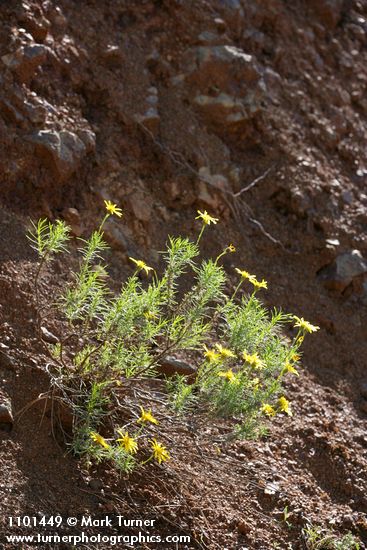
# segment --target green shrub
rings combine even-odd
[[[323,529],[320,526],[310,525],[308,527],[304,528],[302,532],[307,550],[360,550],[360,544],[358,539],[349,532],[343,536],[339,537],[329,530]]]
[[[200,412],[235,418],[236,426],[233,436],[248,437],[263,433],[263,420],[279,413],[292,414],[290,403],[282,394],[282,384],[285,376],[298,374],[295,364],[300,360],[299,350],[305,334],[319,329],[303,319],[276,310],[268,311],[257,296],[268,284],[243,270],[236,268],[237,285],[231,295],[225,291],[231,284],[221,262],[222,256],[236,252],[234,246],[229,244],[215,259],[200,260],[199,245],[207,226],[218,221],[206,212],[198,212],[201,228],[196,243],[182,237],[169,237],[166,250],[163,254],[165,269],[161,275],[143,261],[130,258],[135,269],[116,296],[109,290],[107,270],[102,256],[107,247],[103,237],[103,225],[110,215],[122,216],[121,209],[105,200],[107,212],[99,227],[88,240],[81,240],[79,269],[70,274],[69,281],[56,300],[49,305],[63,315],[65,325],[57,345],[47,347],[53,363],[49,370],[52,379],[53,395],[71,409],[73,417],[73,436],[72,447],[75,453],[90,460],[111,460],[124,471],[129,472],[136,465],[155,459],[161,462],[169,458],[169,453],[155,438],[151,439],[149,459],[137,458],[141,449],[147,451],[147,442],[157,421],[146,420],[129,435],[126,428],[136,424],[130,419],[123,428],[116,426],[114,411],[123,393],[146,382],[149,391],[149,379],[156,376],[160,365],[168,355],[191,353],[196,367],[195,376],[176,376],[167,380],[167,404],[180,414]],[[30,231],[29,237],[40,258],[35,281],[37,297],[41,269],[57,253],[65,251],[70,229],[61,221],[40,220]],[[285,323],[292,323],[299,329],[291,341],[284,336],[282,329]],[[192,280],[191,288],[184,293],[181,289],[184,278]],[[111,437],[105,439],[98,432],[106,429]]]

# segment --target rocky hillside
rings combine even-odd
[[[306,548],[301,529],[310,521],[343,533],[350,530],[363,541],[367,540],[366,420],[367,416],[366,334],[367,318],[367,151],[364,143],[367,132],[367,0],[210,0],[154,0],[101,2],[97,0],[16,0],[0,3],[0,168],[1,172],[0,371],[2,375],[1,440],[0,459],[5,476],[0,488],[4,512],[10,514],[64,511],[101,511],[123,509],[127,515],[150,507],[157,516],[162,504],[170,511],[161,518],[161,530],[191,533],[194,542],[187,548],[232,549]],[[291,419],[275,420],[268,440],[233,444],[214,461],[205,425],[197,425],[196,443],[179,449],[175,466],[152,481],[135,479],[130,486],[112,477],[106,483],[101,471],[91,480],[53,439],[50,417],[40,425],[42,406],[13,417],[48,386],[44,357],[34,337],[34,299],[30,282],[36,263],[23,234],[30,217],[65,218],[76,236],[86,236],[103,210],[103,198],[120,204],[124,211],[124,224],[108,222],[105,234],[111,246],[111,272],[117,283],[129,270],[127,256],[143,257],[156,265],[167,234],[192,234],[196,209],[204,208],[221,219],[205,252],[209,253],[234,241],[239,255],[227,267],[243,266],[269,280],[267,303],[306,317],[323,329],[305,344],[302,376],[288,387],[296,415]],[[46,275],[44,293],[64,277],[64,265]],[[292,512],[290,529],[282,517],[285,506]]]

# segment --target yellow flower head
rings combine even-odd
[[[287,360],[284,366],[284,371],[288,372],[297,376],[299,376],[299,374],[298,372],[292,364],[288,361]]]
[[[221,358],[226,359],[235,357],[235,354],[229,349],[222,346],[221,344],[217,343],[215,345],[218,350],[219,354]]]
[[[199,210],[196,212],[200,215],[195,218],[196,219],[202,219],[205,226],[206,225],[210,225],[211,223],[216,224],[218,220],[218,219],[215,218],[209,215],[205,209],[204,213]]]
[[[248,272],[244,270],[240,270],[239,268],[235,268],[235,271],[244,279],[249,279],[249,280],[255,276],[253,275],[252,275]]]
[[[140,407],[141,411],[141,416],[136,422],[146,424],[144,423],[149,422],[153,424],[158,424],[158,422],[152,414],[151,410],[147,411],[145,411],[143,407]]]
[[[157,460],[159,464],[170,459],[170,455],[167,449],[155,439],[151,439],[151,444],[153,452],[153,457]]]
[[[138,445],[136,440],[134,438],[130,437],[127,431],[123,434],[120,430],[118,432],[121,437],[117,439],[117,441],[126,452],[132,454],[136,453],[138,449]]]
[[[101,435],[96,432],[91,432],[90,435],[91,439],[98,444],[106,449],[110,449],[110,445],[107,442]]]
[[[242,355],[243,359],[254,368],[261,369],[265,368],[265,364],[259,357],[257,353],[251,354],[250,354],[246,351],[244,351]]]
[[[269,417],[272,417],[276,415],[276,411],[270,404],[264,403],[261,409],[263,413]]]
[[[148,320],[152,320],[157,318],[159,316],[153,312],[149,310],[145,312],[144,313],[144,317]]]
[[[290,416],[293,414],[291,410],[289,401],[283,396],[278,399],[278,403],[279,409],[281,412],[284,412]]]
[[[249,279],[249,280],[257,290],[258,289],[264,288],[267,289],[267,282],[263,279],[262,281],[258,281],[255,276],[251,276]]]
[[[230,244],[227,248],[227,250],[231,253],[237,252],[236,251],[236,249],[234,245],[232,244]]]
[[[129,257],[130,260],[135,263],[139,271],[140,270],[144,270],[148,275],[149,271],[153,270],[153,268],[148,266],[143,260],[137,260],[131,257]]]
[[[301,355],[295,352],[293,354],[292,352],[291,359],[294,363],[295,362],[299,361],[301,359]]]
[[[318,331],[320,327],[313,325],[307,321],[302,317],[300,318],[296,316],[292,316],[296,321],[295,325],[294,326],[299,328],[306,332],[312,333]]]
[[[122,217],[122,210],[115,204],[108,200],[104,200],[105,205],[106,209],[111,215],[115,215],[118,217]]]
[[[237,377],[236,376],[233,372],[232,369],[230,369],[226,371],[222,371],[218,372],[218,376],[225,378],[228,382],[233,383],[237,381]]]
[[[204,344],[204,348],[205,350],[204,355],[208,360],[210,362],[216,362],[220,358],[220,354],[216,352],[212,349],[208,349]]]

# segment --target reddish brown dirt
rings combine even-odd
[[[5,518],[18,515],[120,513],[128,517],[156,518],[158,534],[189,534],[193,541],[186,548],[231,549],[305,548],[300,529],[309,521],[342,533],[351,530],[364,544],[367,540],[367,496],[366,375],[367,284],[363,273],[326,287],[317,273],[342,253],[356,249],[367,258],[367,158],[366,154],[367,4],[365,0],[293,2],[278,0],[250,2],[230,1],[85,2],[28,0],[0,4],[1,90],[0,94],[1,184],[0,239],[1,397],[11,400],[15,421],[11,431],[0,431],[2,535],[10,532]],[[228,429],[225,424],[199,418],[195,424],[162,418],[163,437],[175,458],[164,467],[148,469],[128,481],[102,467],[89,473],[53,439],[51,421],[41,402],[18,413],[48,387],[47,360],[35,336],[35,304],[31,282],[36,262],[24,235],[30,216],[65,217],[77,235],[85,235],[101,216],[104,197],[123,205],[124,224],[110,223],[107,234],[112,248],[107,257],[116,286],[128,272],[127,255],[142,257],[158,267],[158,256],[168,233],[194,235],[196,208],[206,208],[221,219],[204,244],[204,254],[212,254],[232,241],[239,249],[225,267],[243,267],[269,280],[266,303],[303,316],[322,328],[305,342],[302,375],[287,386],[287,395],[293,404],[294,417],[275,419],[267,439],[218,447],[217,438]],[[43,299],[65,278],[68,264],[58,262],[42,279]],[[215,45],[239,48],[229,61],[225,53],[213,54]],[[209,103],[224,93],[232,107]],[[282,513],[286,505],[291,513],[288,526]],[[39,132],[53,132],[46,144]],[[239,51],[253,56],[238,62]],[[250,190],[234,196],[254,181]],[[153,543],[137,547],[157,548]]]

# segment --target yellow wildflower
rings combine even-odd
[[[298,372],[292,364],[288,361],[287,360],[284,366],[284,371],[288,372],[292,374],[299,376],[299,374]]]
[[[289,401],[283,396],[278,399],[279,410],[282,412],[284,412],[290,416],[292,416],[292,412],[291,410]]]
[[[269,417],[272,417],[276,415],[276,411],[270,404],[264,403],[261,409],[263,413]]]
[[[153,270],[153,268],[148,266],[143,260],[137,260],[131,257],[129,257],[130,260],[135,263],[139,271],[140,270],[144,270],[148,275],[149,271]]]
[[[222,371],[218,372],[218,376],[225,378],[228,382],[233,383],[237,380],[236,376],[233,372],[232,369],[230,369],[226,371]]]
[[[224,359],[231,358],[235,357],[235,354],[229,349],[222,346],[221,344],[217,343],[215,345],[218,350],[220,356]]]
[[[252,275],[248,272],[244,270],[240,270],[239,268],[235,268],[235,271],[244,279],[249,279],[249,280],[255,276]]]
[[[307,321],[302,317],[300,318],[296,316],[292,316],[296,321],[295,325],[293,326],[300,328],[306,332],[312,333],[318,331],[320,327],[313,325]]]
[[[122,217],[122,210],[115,204],[108,200],[104,200],[105,205],[106,209],[111,215],[115,215],[118,217]]]
[[[262,369],[266,366],[265,364],[260,358],[257,353],[251,354],[250,354],[246,351],[244,351],[242,355],[243,359],[248,363],[254,368]]]
[[[146,412],[142,406],[140,407],[141,411],[141,415],[137,422],[144,423],[149,422],[153,424],[158,424],[158,422],[152,414],[151,410],[147,411]]]
[[[157,460],[159,464],[170,459],[170,455],[167,449],[155,439],[152,439],[151,442],[153,453],[153,457]]]
[[[205,226],[206,225],[210,225],[211,223],[216,224],[218,220],[218,219],[215,218],[209,215],[205,209],[204,213],[199,210],[196,212],[200,215],[195,218],[196,219],[202,219]]]
[[[205,350],[204,355],[208,360],[209,362],[213,362],[218,361],[219,357],[220,359],[220,354],[216,352],[212,349],[208,349],[204,344],[204,348]]]
[[[291,356],[291,360],[294,362],[296,362],[300,360],[301,358],[300,354],[294,352]]]
[[[236,251],[236,249],[234,245],[232,244],[230,244],[227,248],[227,250],[231,253],[237,252]]]
[[[258,281],[255,276],[251,276],[250,278],[249,276],[249,281],[252,283],[254,287],[258,289],[263,288],[267,289],[267,283],[263,278],[262,281]]]
[[[148,320],[152,320],[157,318],[159,316],[153,312],[149,310],[146,312],[144,312],[144,317]]]
[[[106,449],[110,449],[110,445],[107,442],[101,435],[96,432],[91,432],[90,435],[91,439],[98,444]]]
[[[126,452],[132,454],[136,453],[138,449],[138,445],[136,440],[134,438],[130,437],[127,431],[123,434],[120,430],[118,432],[121,437],[117,440]]]

